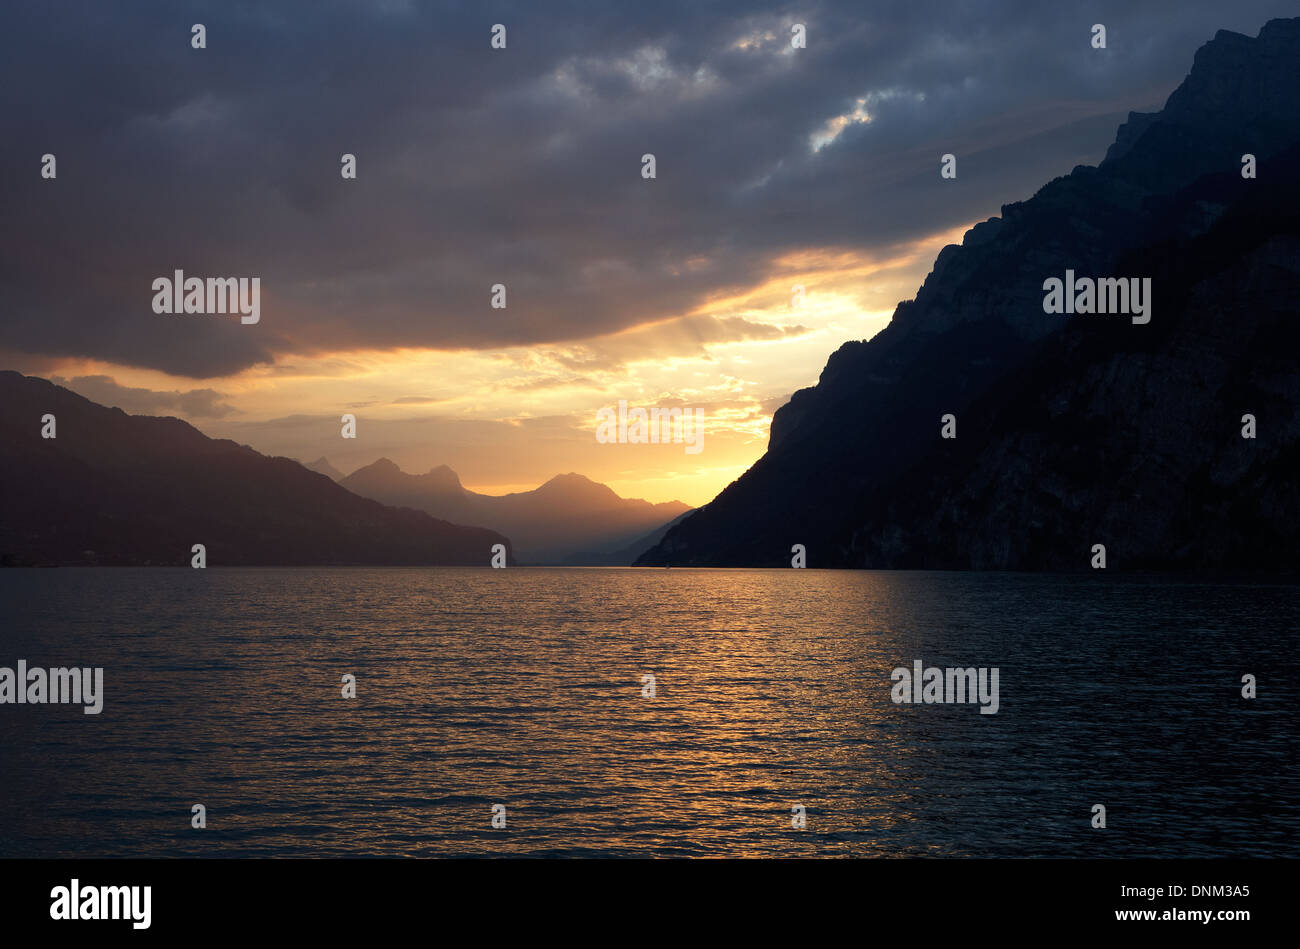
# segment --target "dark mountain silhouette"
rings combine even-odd
[[[0,558],[8,564],[190,564],[192,544],[204,544],[208,565],[403,564],[489,564],[494,543],[510,544],[503,535],[481,528],[454,525],[414,510],[399,510],[355,495],[291,459],[267,457],[231,441],[211,439],[179,419],[136,416],[101,406],[48,381],[0,370]],[[55,415],[56,438],[42,438],[42,417]]]
[[[482,524],[513,538],[515,555],[524,563],[627,565],[659,538],[649,539],[645,536],[666,529],[667,524],[691,508],[680,501],[653,504],[643,500],[622,498],[608,487],[575,473],[558,475],[534,490],[498,496],[482,494],[463,488],[456,472],[444,465],[418,476],[404,472],[389,459],[381,459],[346,476],[340,483],[351,492],[390,504],[415,508],[456,523]],[[638,543],[637,550],[626,549]]]
[[[847,343],[831,356],[816,386],[797,392],[773,419],[768,452],[743,476],[667,535],[639,564],[790,565],[792,544],[805,544],[809,566],[1010,569],[1088,569],[1093,544],[1106,545],[1108,568],[1295,569],[1300,566],[1300,360],[1300,19],[1271,20],[1255,39],[1222,30],[1197,53],[1191,73],[1157,114],[1131,114],[1100,167],[1080,167],[968,232],[961,246],[944,247],[914,301],[900,303],[889,326],[870,341]],[[1043,281],[1071,269],[1080,276],[1152,278],[1151,321],[1137,326],[1126,316],[1045,314]],[[957,438],[940,438],[943,414],[957,416]],[[1242,178],[1243,154],[1257,158],[1258,178]],[[1245,414],[1257,418],[1258,438],[1241,437]]]
[[[314,461],[309,463],[300,463],[309,470],[325,475],[335,481],[340,481],[344,477],[343,473],[333,466],[324,455]]]

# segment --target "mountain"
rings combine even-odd
[[[504,536],[486,529],[453,525],[415,510],[399,510],[355,495],[290,459],[268,457],[231,441],[211,439],[179,419],[136,416],[101,406],[45,380],[0,370],[0,562],[11,564],[190,564],[192,544],[205,545],[207,565],[404,564],[489,565],[493,544],[510,544]],[[54,415],[54,438],[43,438],[43,415]]]
[[[382,458],[342,479],[341,485],[354,493],[390,504],[414,508],[453,522],[486,525],[513,538],[515,555],[525,563],[604,565],[626,565],[655,541],[649,540],[633,551],[625,550],[691,509],[680,501],[653,504],[639,499],[624,499],[606,486],[574,473],[558,475],[534,490],[498,496],[482,494],[464,488],[455,472],[444,465],[419,475],[406,473],[390,460]]]
[[[341,472],[330,463],[326,457],[323,456],[310,463],[302,463],[304,468],[325,475],[335,481],[340,481],[344,476]]]
[[[591,552],[574,555],[574,561],[592,565],[617,566],[626,566],[635,564],[640,555],[657,545],[671,529],[691,514],[694,509],[689,509],[656,529],[639,537],[632,542],[616,550],[604,553]]]
[[[792,544],[805,544],[809,566],[1045,570],[1089,569],[1094,544],[1105,545],[1109,569],[1300,569],[1300,412],[1300,68],[1300,19],[1269,21],[1256,39],[1222,30],[1197,52],[1191,72],[1158,113],[1131,114],[1099,167],[1081,166],[967,232],[961,245],[944,248],[914,300],[899,304],[890,324],[872,340],[848,342],[830,357],[816,386],[799,391],[774,415],[768,450],[751,469],[639,559],[640,565],[790,565]],[[1045,313],[1045,281],[1071,271],[1083,277],[1151,277],[1150,323],[1137,324],[1127,315],[1061,315]],[[956,416],[956,438],[941,438],[941,416]],[[1256,156],[1257,178],[1243,178],[1243,154]],[[1258,437],[1242,438],[1244,415],[1255,416]]]

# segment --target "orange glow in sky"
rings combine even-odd
[[[230,438],[262,452],[310,461],[323,455],[345,474],[384,456],[415,474],[445,463],[472,489],[496,494],[533,488],[557,474],[574,471],[605,484],[624,496],[703,505],[755,462],[765,450],[772,414],[796,389],[814,384],[828,356],[846,340],[869,338],[886,325],[897,302],[913,296],[943,244],[960,242],[964,227],[918,241],[880,259],[838,249],[812,249],[772,260],[765,281],[740,293],[719,294],[686,313],[603,336],[495,350],[389,349],[296,354],[219,379],[194,380],[90,360],[64,360],[43,374],[93,399],[141,414],[178,414],[212,437]],[[594,436],[596,412],[623,399],[633,406],[697,407],[704,414],[702,452],[688,455],[681,445],[598,444]],[[106,376],[121,388],[179,393],[211,388],[218,408],[206,415],[132,405],[132,396],[86,380]],[[344,412],[357,416],[357,439],[341,439],[339,419]],[[802,301],[795,301],[795,284],[804,286]]]

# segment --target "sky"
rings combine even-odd
[[[204,2],[50,3],[7,4],[0,33],[0,366],[44,377],[126,412],[180,416],[207,434],[306,461],[324,456],[345,473],[386,456],[413,473],[447,463],[469,487],[492,494],[525,489],[575,470],[629,497],[703,505],[763,454],[772,413],[798,388],[814,384],[828,356],[846,340],[871,338],[921,283],[941,247],[1078,164],[1098,164],[1129,110],[1155,111],[1190,69],[1195,50],[1223,28],[1254,36],[1268,19],[1296,13],[1288,2],[998,2],[627,3]],[[261,320],[251,326],[232,316],[154,313],[152,282],[177,270],[199,277],[259,277]],[[676,444],[602,444],[595,439],[597,411],[623,400],[634,406],[698,408],[704,419],[701,452]],[[940,177],[942,155],[955,155],[957,178]],[[342,438],[342,414],[356,416],[356,439]],[[1094,23],[1106,25],[1106,49],[1091,46]],[[343,154],[356,156],[356,178],[340,175]],[[206,49],[192,48],[192,25],[206,27]],[[41,176],[44,154],[55,155],[57,177]],[[505,49],[491,48],[494,24],[505,26]],[[495,284],[506,286],[506,308],[491,307]],[[655,178],[642,177],[643,155],[655,155]],[[793,25],[805,26],[805,48],[791,45]]]

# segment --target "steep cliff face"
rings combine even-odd
[[[1159,113],[1131,115],[1100,167],[1080,167],[968,232],[961,247],[946,247],[914,300],[900,304],[890,325],[871,341],[847,343],[829,359],[816,387],[800,391],[775,415],[768,453],[715,500],[670,531],[639,563],[789,565],[792,544],[805,544],[810,565],[1038,569],[1086,568],[1092,543],[1107,544],[1110,566],[1170,567],[1293,566],[1300,564],[1294,466],[1300,435],[1296,341],[1300,149],[1300,20],[1277,20],[1253,39],[1223,31],[1198,52],[1192,72]],[[1126,316],[1046,315],[1042,282],[1071,270],[1081,276],[1151,277],[1152,322],[1136,326]],[[957,416],[957,439],[940,438],[940,417]],[[1258,178],[1241,178],[1244,153],[1257,156]],[[1260,436],[1241,438],[1243,414],[1256,416]]]
[[[1294,539],[1300,527],[1300,361],[1300,191],[1269,189],[1270,207],[1237,204],[1210,230],[1195,240],[1144,250],[1142,259],[1165,290],[1167,319],[1144,338],[1117,324],[1068,332],[1045,343],[1023,373],[994,387],[966,411],[958,440],[904,473],[852,534],[843,560],[851,564],[885,567],[916,566],[991,569],[1071,569],[1086,565],[1092,543],[1106,545],[1110,567],[1294,569],[1300,562]],[[1258,438],[1242,438],[1245,415],[1254,416]],[[1285,166],[1289,175],[1300,176],[1299,153]]]

